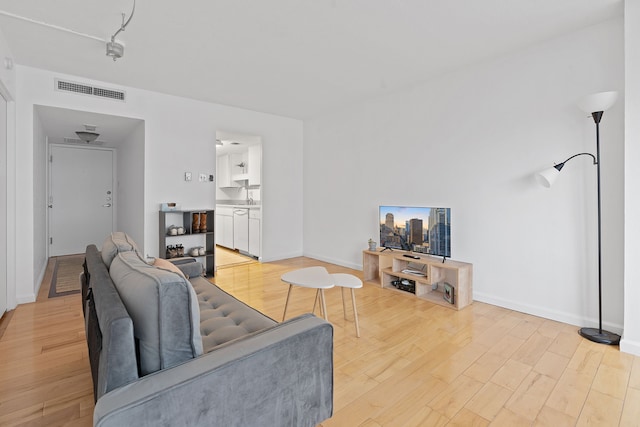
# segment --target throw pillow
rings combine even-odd
[[[155,258],[153,265],[158,268],[160,268],[174,272],[181,275],[183,278],[188,279],[185,275],[183,271],[181,270],[175,265],[169,261],[165,259],[157,258]]]
[[[109,269],[113,260],[118,253],[123,252],[133,251],[137,253],[139,252],[138,248],[134,240],[130,236],[123,232],[114,232],[107,236],[102,246],[101,253],[103,261]]]
[[[140,358],[139,362],[141,374],[144,375],[176,365],[203,354],[203,347],[200,329],[200,317],[198,300],[191,283],[179,274],[147,264],[134,252],[120,252],[113,260],[110,270],[110,276],[133,322],[134,334],[138,341]]]

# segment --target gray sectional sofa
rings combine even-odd
[[[241,302],[200,276],[201,266],[192,262],[176,267],[168,264],[150,265],[139,256],[135,243],[125,233],[114,233],[106,239],[101,251],[94,245],[87,246],[82,283],[83,306],[96,403],[94,414],[94,426],[243,426],[314,426],[331,416],[333,408],[333,330],[330,324],[310,314],[279,323]]]

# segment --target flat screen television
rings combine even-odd
[[[451,257],[451,208],[428,207],[386,206],[379,206],[380,232],[380,246],[386,249],[396,249],[444,257]]]

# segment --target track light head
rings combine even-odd
[[[114,61],[115,61],[120,58],[124,55],[124,45],[115,41],[116,40],[112,40],[112,41],[106,43],[106,55],[112,57]]]

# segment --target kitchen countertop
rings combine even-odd
[[[241,204],[230,202],[217,202],[216,205],[218,207],[242,208],[249,209],[261,209],[261,205],[257,204],[251,205],[245,204]]]

